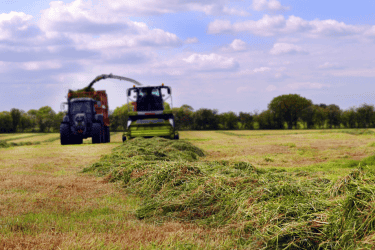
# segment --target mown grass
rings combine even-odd
[[[6,148],[16,146],[34,145],[37,145],[41,143],[39,142],[21,142],[17,143],[13,142],[8,143],[5,141],[0,141],[0,148]]]
[[[334,134],[321,131],[300,131],[304,133],[284,134],[291,131],[269,131],[269,135],[254,135],[265,133],[261,131],[237,131],[250,136],[230,136],[212,131],[199,132],[195,131],[181,132],[181,141],[160,141],[152,139],[128,141],[122,146],[121,133],[111,133],[111,143],[96,145],[78,145],[60,146],[58,141],[44,143],[40,145],[0,149],[0,218],[3,228],[0,234],[0,248],[15,249],[219,249],[282,249],[287,246],[291,249],[316,249],[321,242],[321,249],[370,249],[374,243],[371,225],[373,201],[366,189],[373,185],[373,135],[340,133],[338,129]],[[346,206],[346,201],[355,194],[356,190],[367,192],[363,199],[356,200],[354,210]],[[84,174],[76,173],[88,164],[92,167]],[[95,173],[105,178],[97,178],[88,173]],[[357,226],[363,221],[367,229]],[[100,155],[110,154],[99,161]],[[50,138],[59,138],[57,133]]]
[[[167,221],[174,220],[187,223],[193,223],[203,227],[220,229],[233,238],[232,243],[236,248],[291,249],[352,249],[356,247],[367,247],[374,243],[371,237],[375,232],[375,217],[373,213],[375,209],[374,187],[375,179],[375,156],[371,156],[360,161],[350,160],[342,160],[341,167],[349,173],[336,179],[321,173],[330,169],[326,166],[316,171],[315,167],[304,169],[267,169],[257,168],[247,162],[213,161],[200,161],[199,158],[204,156],[204,152],[186,141],[175,142],[158,138],[153,139],[134,139],[114,149],[112,154],[102,157],[100,161],[87,168],[82,172],[92,172],[105,177],[106,181],[120,183],[128,193],[141,197],[142,202],[135,212],[136,217],[148,221]]]

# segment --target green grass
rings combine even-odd
[[[134,213],[138,218],[150,221],[165,221],[172,220],[193,223],[203,227],[218,228],[233,236],[232,244],[237,248],[292,249],[351,249],[361,246],[370,246],[366,237],[375,233],[375,217],[371,211],[375,211],[375,170],[375,156],[371,156],[360,161],[350,160],[343,160],[307,167],[303,169],[267,169],[255,168],[252,164],[245,162],[216,161],[208,162],[198,160],[205,155],[200,149],[185,141],[176,142],[157,138],[131,140],[114,149],[112,154],[102,157],[100,161],[85,169],[84,172],[93,172],[101,176],[105,176],[108,181],[120,183],[127,192],[141,198],[141,203]],[[272,161],[271,157],[265,157],[265,161]]]

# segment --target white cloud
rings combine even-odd
[[[325,85],[320,83],[302,82],[299,82],[301,83],[296,83],[288,84],[287,87],[294,90],[301,89],[320,89],[329,85]]]
[[[261,11],[265,10],[272,11],[276,11],[289,10],[289,7],[283,6],[282,6],[280,2],[276,0],[253,0],[252,8],[257,11]]]
[[[246,50],[247,45],[246,44],[245,42],[239,39],[235,39],[230,45],[230,48],[234,50],[235,51],[241,51]]]
[[[40,70],[49,69],[57,69],[62,67],[62,65],[60,62],[54,61],[32,61],[28,62],[22,63],[20,67],[23,69],[30,71]]]
[[[270,51],[270,54],[274,55],[293,54],[307,54],[307,51],[303,50],[300,46],[295,45],[286,43],[276,43]]]
[[[225,6],[224,6],[222,10],[222,13],[227,15],[242,16],[248,16],[249,14],[248,12],[241,10],[240,10],[233,8],[229,8]]]
[[[326,62],[323,64],[319,65],[319,67],[317,68],[322,69],[337,69],[341,68],[338,63],[334,63]]]
[[[4,13],[0,14],[0,40],[7,40],[11,41],[20,40],[20,39],[24,40],[28,38],[34,37],[40,34],[38,27],[31,23],[32,16],[26,14],[22,12],[16,12],[12,11],[9,13]]]
[[[220,33],[233,32],[233,28],[230,21],[228,20],[220,20],[218,19],[211,22],[208,25],[207,32],[210,34],[216,34]]]
[[[259,67],[261,68],[256,68],[252,71],[255,73],[259,73],[260,71],[260,73],[272,70],[268,67]]]
[[[208,33],[212,34],[227,33],[233,33],[248,32],[256,35],[263,36],[290,35],[288,34],[304,34],[309,37],[316,38],[338,36],[344,37],[347,36],[351,36],[361,34],[369,34],[367,35],[375,34],[375,27],[370,28],[358,25],[348,25],[344,23],[329,19],[327,20],[321,20],[317,19],[310,21],[291,15],[287,19],[282,15],[275,15],[271,16],[266,14],[260,19],[255,21],[253,20],[232,23],[228,20],[215,20],[208,24]]]
[[[348,25],[342,22],[337,22],[339,21],[328,19],[330,20],[321,20],[317,19],[315,20],[309,22],[309,23],[312,27],[310,34],[319,36],[344,36],[362,33],[364,30],[364,28],[360,26],[350,25]]]
[[[269,85],[266,89],[266,91],[271,92],[277,90],[277,87],[274,85]]]
[[[156,1],[152,0],[134,1],[112,0],[106,0],[101,1],[106,5],[113,11],[122,13],[122,14],[135,16],[140,15],[157,15],[169,13],[173,13],[183,11],[196,11],[203,12],[208,15],[240,15],[242,16],[249,14],[245,11],[233,8],[229,8],[225,5],[229,3],[229,0],[204,0],[200,1],[186,0],[172,0]]]
[[[182,41],[174,34],[165,31],[160,29],[150,29],[145,23],[132,21],[118,13],[111,13],[109,7],[105,6],[106,2],[103,2],[104,6],[94,5],[90,1],[86,2],[81,0],[77,0],[70,3],[65,3],[61,1],[51,2],[49,8],[43,11],[39,23],[43,30],[49,34],[57,34],[67,37],[74,42],[76,48],[81,49],[101,50],[107,48],[116,48],[123,47],[127,48],[142,47],[172,47],[181,45]]]
[[[230,69],[234,68],[238,66],[238,63],[232,58],[225,57],[214,53],[208,54],[210,55],[202,54],[197,54],[195,53],[184,59],[182,60],[199,70],[204,70],[225,69]]]
[[[257,90],[256,89],[256,88],[248,86],[240,86],[242,87],[238,87],[236,90],[237,93],[249,92]]]
[[[190,38],[187,38],[184,42],[187,44],[198,43],[199,42],[198,38],[194,37]]]
[[[364,34],[366,35],[364,36],[371,36],[369,37],[375,36],[375,25],[372,26],[372,27],[367,30]]]

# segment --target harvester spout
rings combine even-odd
[[[142,84],[133,79],[121,76],[119,76],[113,75],[112,73],[108,75],[104,74],[97,76],[85,89],[84,87],[84,91],[90,91],[90,90],[94,83],[95,83],[103,79],[110,78],[122,80],[128,81],[133,83],[138,86],[142,86]]]

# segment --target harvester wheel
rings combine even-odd
[[[127,137],[126,139],[126,136],[123,136],[122,138],[123,142],[126,141]]]
[[[60,135],[61,145],[65,145],[69,144],[70,140],[70,130],[69,125],[65,124],[61,124],[60,127]]]
[[[97,143],[101,143],[102,141],[101,124],[99,123],[93,123],[92,128],[92,142],[93,144]]]
[[[175,140],[179,140],[179,134],[175,134],[174,138]]]

